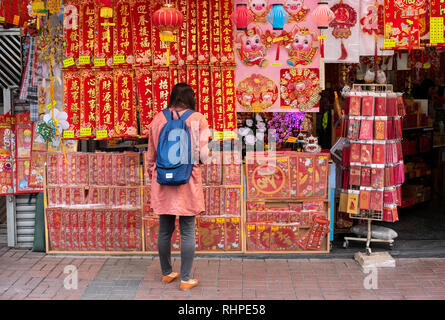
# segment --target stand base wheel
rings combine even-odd
[[[348,240],[345,240],[343,243],[343,248],[348,248],[349,247],[349,243]]]

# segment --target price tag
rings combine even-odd
[[[79,59],[79,65],[83,65],[90,64],[91,61],[90,56],[80,56]]]
[[[97,130],[96,133],[96,138],[99,139],[103,139],[108,138],[108,134],[107,130]]]
[[[0,17],[0,22],[4,22],[5,21],[5,17]]]
[[[327,35],[322,35],[324,36],[318,36],[318,40],[320,40],[327,39]]]
[[[94,61],[94,66],[96,67],[100,67],[105,66],[105,58],[95,58]]]
[[[51,103],[46,106],[46,109],[49,110],[56,104],[56,101],[53,100]]]
[[[67,67],[65,68],[75,65],[74,58],[67,58],[69,59],[64,59],[63,63],[64,67]]]
[[[90,128],[81,128],[80,131],[80,136],[84,137],[87,136],[91,136],[92,134],[92,129]]]
[[[113,62],[115,64],[121,64],[125,63],[125,59],[124,55],[114,55]]]
[[[387,48],[394,48],[396,45],[396,40],[394,39],[384,39],[384,47]]]
[[[273,39],[273,43],[274,43],[284,40],[284,37],[280,37]]]
[[[73,139],[74,137],[74,131],[70,130],[64,130],[63,134],[63,138],[66,139]]]
[[[297,142],[297,137],[290,137],[286,140],[288,141],[286,142],[293,143]]]
[[[14,25],[19,25],[20,23],[20,16],[16,15],[14,15],[13,22]]]
[[[108,146],[111,147],[116,147],[117,143],[117,141],[115,140],[112,140],[108,141]]]
[[[233,139],[235,138],[235,134],[234,131],[224,131],[223,134],[223,139],[226,140]]]
[[[213,140],[219,140],[223,139],[223,132],[221,132],[215,131],[213,135]]]
[[[410,25],[414,24],[413,23],[413,21],[411,20],[407,20],[407,23]]]
[[[271,63],[271,66],[282,66],[282,63]]]
[[[265,225],[258,225],[258,230],[265,230]]]
[[[217,223],[224,223],[225,221],[225,219],[223,218],[218,218],[216,219]]]
[[[247,229],[250,230],[255,230],[255,225],[247,225]]]
[[[278,231],[279,229],[279,227],[277,226],[271,226],[271,231]]]
[[[239,223],[240,219],[238,218],[231,218],[231,222],[234,223]]]
[[[430,43],[433,44],[445,43],[444,34],[444,17],[431,17],[430,20]]]

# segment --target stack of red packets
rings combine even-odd
[[[401,185],[404,181],[404,169],[401,138],[402,140],[401,118],[404,114],[404,103],[401,94],[389,92],[380,93],[372,92],[350,92],[345,95],[345,113],[343,125],[345,129],[344,134],[349,141],[349,145],[342,150],[342,181],[339,211],[349,213],[352,218],[367,218],[391,222],[398,221],[397,205],[401,203]]]
[[[68,153],[66,162],[63,153],[48,153],[47,192],[47,215],[50,250],[55,251],[138,251],[142,250],[141,217],[141,188],[140,157],[138,153],[97,153],[93,154],[79,153]]]

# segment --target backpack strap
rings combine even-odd
[[[173,120],[173,115],[168,108],[166,108],[162,110],[163,113],[167,121],[167,122]]]
[[[185,111],[183,115],[178,119],[180,119],[184,121],[185,121],[196,111],[192,110],[189,109]]]

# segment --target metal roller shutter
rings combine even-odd
[[[15,197],[16,205],[16,247],[25,248],[32,248],[34,239],[35,212],[36,210],[36,195],[18,195]]]

